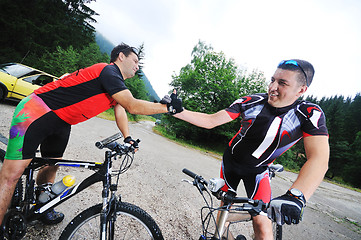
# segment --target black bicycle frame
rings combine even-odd
[[[111,159],[113,156],[110,151],[106,151],[105,156],[105,161],[102,163],[81,161],[65,160],[56,159],[34,158],[30,164],[25,170],[23,174],[26,178],[25,206],[24,213],[28,222],[38,219],[40,215],[50,209],[55,207],[79,193],[90,186],[98,182],[103,182],[103,190],[102,194],[103,200],[103,211],[107,203],[107,199],[109,195],[109,186],[111,186],[111,178],[110,171],[112,163]],[[45,203],[38,203],[31,208],[29,207],[31,203],[35,203],[34,194],[34,181],[33,177],[34,171],[38,168],[46,165],[55,166],[80,167],[87,168],[91,170],[99,170],[85,179],[78,184],[68,189],[53,199]]]

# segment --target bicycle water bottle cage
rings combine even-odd
[[[46,191],[51,192],[52,183],[46,183],[44,184],[38,185],[35,190],[36,197],[38,200],[38,198],[41,193]]]

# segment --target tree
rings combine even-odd
[[[327,127],[329,132],[330,152],[329,169],[326,176],[332,179],[336,179],[350,183],[354,186],[361,187],[359,173],[361,170],[361,162],[360,145],[361,126],[360,121],[361,115],[361,96],[358,92],[354,99],[348,98],[341,96],[335,96],[328,98],[323,98],[319,101],[312,98],[310,99],[322,108],[325,114]]]
[[[349,107],[345,110],[347,111],[347,115],[345,119],[345,123],[347,123],[348,134],[346,135],[347,141],[351,144],[356,138],[356,134],[361,131],[361,120],[360,122],[361,116],[361,93],[356,94],[356,95],[352,101],[350,99],[348,102]]]
[[[146,88],[144,83],[139,77],[139,75],[135,75],[135,76],[129,79],[126,79],[125,82],[126,85],[129,89],[134,97],[138,99],[149,100],[149,96],[147,94]]]
[[[73,48],[73,46],[69,46],[68,48],[64,49],[62,47],[58,46],[54,52],[48,52],[42,55],[38,62],[34,62],[33,66],[37,68],[52,74],[56,76],[60,76],[66,73],[71,73],[79,69],[87,67],[100,62],[109,62],[110,59],[108,55],[104,53],[101,53],[99,47],[95,42],[92,42],[83,48],[79,50]]]
[[[93,16],[98,14],[85,5],[93,0],[14,0],[2,0],[0,3],[0,31],[1,36],[0,43],[0,62],[23,62],[24,64],[31,65],[46,52],[53,52],[59,46],[65,49],[71,45],[76,49],[80,49],[89,44],[89,42],[94,41],[94,27],[89,23],[96,22]]]
[[[248,75],[246,71],[240,71],[236,65],[233,59],[227,59],[222,52],[218,53],[214,51],[212,47],[207,45],[203,42],[199,41],[192,51],[192,58],[191,63],[182,68],[179,74],[172,76],[173,80],[170,85],[177,89],[179,97],[183,99],[184,107],[190,110],[208,113],[213,113],[226,108],[234,101],[244,95],[259,92],[265,92],[265,80],[262,73],[255,71]],[[199,128],[188,123],[171,118],[167,118],[171,130],[179,137],[198,142],[206,140],[208,144],[216,144],[223,143],[231,138],[239,126],[237,123],[232,123],[210,130]]]
[[[344,166],[344,175],[343,177],[346,182],[350,183],[354,186],[360,188],[361,188],[361,180],[360,176],[361,166],[361,131],[360,131],[358,132],[357,132],[355,140],[351,147],[353,153],[350,157],[350,163]]]

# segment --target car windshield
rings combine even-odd
[[[31,68],[21,65],[14,63],[9,63],[5,64],[0,64],[0,71],[4,72],[8,74],[18,78],[28,74],[30,73],[35,74],[35,73],[39,73],[39,71],[37,71]]]

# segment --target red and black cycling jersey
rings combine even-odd
[[[226,167],[238,167],[242,166],[246,169],[254,169],[260,167],[264,167],[271,163],[279,156],[292,146],[303,137],[317,135],[328,135],[328,131],[326,125],[325,116],[321,108],[317,105],[306,101],[298,100],[293,104],[289,106],[281,108],[272,107],[268,102],[268,94],[256,94],[243,97],[237,100],[226,109],[231,118],[235,119],[241,115],[241,128],[229,143],[229,150],[232,156],[231,159],[224,159]],[[232,162],[232,165],[226,164]]]
[[[34,91],[34,93],[42,99],[54,113],[66,122],[73,125],[91,118],[108,109],[116,105],[116,101],[111,96],[120,91],[127,89],[124,83],[124,80],[118,66],[113,64],[99,63],[87,68],[81,69],[66,76],[61,79],[50,83]]]

